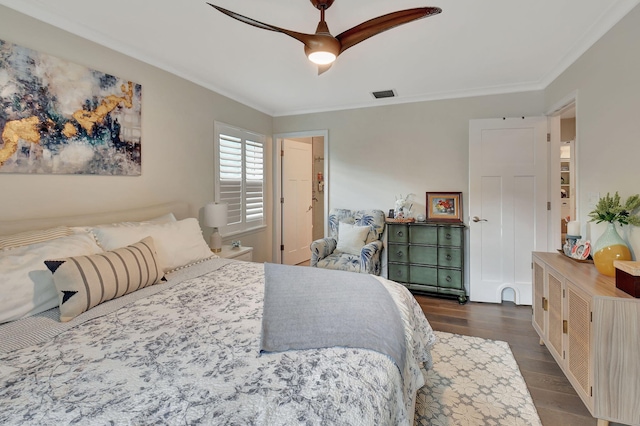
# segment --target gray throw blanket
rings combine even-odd
[[[265,286],[264,307],[262,323],[261,352],[279,352],[283,351],[335,347],[362,348],[376,351],[391,357],[403,375],[406,345],[403,322],[398,308],[384,285],[371,276],[358,273],[265,263]]]

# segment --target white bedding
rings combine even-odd
[[[415,298],[402,286],[380,278],[400,308],[406,330],[407,359],[404,381],[394,363],[387,356],[369,350],[340,348],[296,351],[259,355],[264,276],[262,264],[213,259],[171,274],[168,281],[101,305],[62,325],[54,319],[56,310],[0,327],[0,352],[4,339],[10,343],[0,355],[0,424],[152,424],[288,425],[293,424],[328,425],[408,425],[412,423],[415,393],[425,382],[418,364],[430,365],[430,348],[436,339]],[[38,328],[30,331],[24,348],[6,336],[12,332],[25,333],[30,324]]]

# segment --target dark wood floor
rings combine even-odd
[[[520,306],[507,302],[502,304],[468,303],[462,306],[455,300],[445,299],[419,295],[415,295],[427,318],[435,330],[508,342],[527,385],[542,422],[544,426],[579,426],[596,425],[597,421],[590,414],[545,346],[539,345],[539,338],[531,323],[532,311],[530,306]]]

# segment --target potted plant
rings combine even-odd
[[[608,194],[599,200],[594,210],[589,213],[590,221],[595,221],[596,223],[607,222],[607,227],[604,232],[598,239],[593,248],[593,255],[594,264],[599,272],[605,275],[611,276],[615,276],[615,268],[612,263],[616,260],[631,260],[631,253],[626,243],[620,236],[615,228],[615,224],[640,226],[640,218],[636,214],[640,206],[640,195],[637,194],[630,196],[623,204],[617,191],[613,197]]]

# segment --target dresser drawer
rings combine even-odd
[[[420,225],[416,225],[409,228],[410,236],[410,242],[413,244],[419,244],[434,245],[438,244],[438,226]]]
[[[462,252],[460,248],[455,248],[441,247],[438,251],[438,266],[451,267],[457,268],[462,267]]]
[[[243,246],[238,248],[234,248],[230,245],[223,245],[222,250],[216,254],[222,258],[239,260],[244,261],[252,261],[252,256],[253,248],[251,247]]]
[[[408,247],[409,255],[408,259],[411,264],[434,265],[438,265],[438,248],[435,246],[424,246],[412,245]]]
[[[252,252],[247,252],[234,257],[233,258],[233,259],[243,261],[247,261],[251,262],[252,260]]]
[[[409,262],[409,250],[408,245],[398,244],[390,244],[387,249],[388,251],[388,262]]]
[[[457,227],[441,226],[438,230],[438,245],[443,246],[454,246],[458,247],[462,246],[463,228]]]
[[[388,275],[389,279],[398,282],[408,282],[409,279],[408,274],[408,265],[404,264],[394,264],[390,263],[388,266]]]
[[[411,283],[422,284],[436,286],[438,282],[438,271],[437,267],[432,267],[413,265],[409,265],[409,277]]]
[[[436,294],[438,293],[438,287],[434,285],[415,284],[409,283],[405,283],[407,284],[404,284],[409,290],[416,291],[423,293]]]
[[[402,243],[407,243],[409,240],[409,231],[407,225],[390,225],[389,227],[388,242],[393,243],[393,242]]]
[[[437,282],[439,287],[445,289],[459,289],[463,288],[462,274],[462,270],[454,270],[439,268],[438,273]]]

